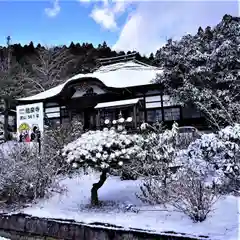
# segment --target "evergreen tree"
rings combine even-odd
[[[212,29],[208,27],[203,31],[200,27],[197,34],[193,36],[189,34],[184,36],[178,41],[170,41],[163,47],[157,51],[156,56],[158,65],[164,69],[164,74],[158,77],[157,82],[165,85],[166,91],[176,97],[181,99],[183,104],[194,103],[208,118],[213,125],[218,128],[222,125],[231,124],[236,121],[240,120],[237,114],[240,110],[239,94],[240,90],[239,78],[240,64],[240,50],[239,46],[240,42],[240,18],[225,15],[220,23]]]

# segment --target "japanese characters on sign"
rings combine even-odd
[[[33,107],[29,108],[30,107],[24,108],[24,107],[20,109],[19,108],[20,120],[35,119],[39,119],[39,113],[40,109],[37,105],[37,107]]]
[[[17,106],[17,129],[18,137],[20,142],[29,142],[34,141],[36,140],[36,136],[38,136],[42,135],[43,131],[43,103],[35,103],[33,104],[24,105],[20,106]]]

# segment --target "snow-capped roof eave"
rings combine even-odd
[[[116,85],[112,80],[110,84],[103,80],[104,76],[102,76],[104,73],[115,72],[119,70],[122,70],[127,69],[126,64],[130,62],[135,64],[135,66],[130,66],[128,70],[143,71],[154,71],[155,75],[160,74],[164,71],[163,70],[156,67],[145,64],[135,60],[136,61],[131,61],[123,63],[119,64],[119,67],[114,69],[113,68],[111,69],[112,65],[111,65],[104,66],[99,68],[99,69],[92,73],[82,74],[78,74],[74,76],[69,79],[64,83],[40,93],[39,93],[35,95],[23,98],[17,100],[21,102],[28,101],[40,101],[48,99],[56,96],[62,92],[66,85],[70,83],[88,78],[91,79],[95,79],[99,80],[102,84],[106,86],[106,87],[119,89],[123,88],[141,86],[147,85],[151,85],[154,78],[144,80],[144,83],[136,84],[129,84],[128,85],[129,81],[124,85],[120,86]],[[117,65],[118,64],[113,64],[113,65]],[[138,81],[138,79],[135,80]]]
[[[114,101],[108,102],[98,103],[95,107],[95,109],[105,108],[114,107],[124,106],[129,105],[133,105],[138,103],[141,99],[142,98],[135,98],[133,99],[129,99]]]

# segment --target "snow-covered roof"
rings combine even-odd
[[[116,101],[109,102],[99,103],[95,106],[95,109],[104,108],[110,107],[123,106],[137,104],[141,98],[134,98],[136,99],[131,99]]]
[[[133,61],[121,62],[101,67],[92,73],[84,74],[78,74],[67,80],[65,83],[33,96],[28,97],[19,99],[19,100],[26,101],[37,100],[41,100],[53,97],[59,94],[63,89],[67,83],[75,81],[86,80],[86,78],[93,78],[97,79],[102,82],[105,86],[115,88],[122,88],[138,86],[151,84],[152,80],[155,79],[157,74],[162,74],[163,70],[159,69],[159,68],[148,65],[135,60],[131,60]]]

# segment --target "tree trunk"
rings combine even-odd
[[[8,112],[8,106],[9,108],[8,100],[6,99],[4,99],[4,140],[7,141],[9,140],[8,124],[9,117]]]
[[[100,178],[99,182],[93,184],[91,191],[91,204],[94,205],[99,205],[98,195],[98,191],[103,185],[106,180],[107,176],[107,170],[103,170],[100,176]]]

